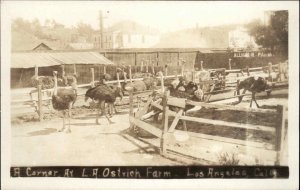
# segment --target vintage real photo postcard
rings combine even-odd
[[[1,10],[1,166],[4,189],[59,189],[140,188],[144,189],[169,187],[176,189],[185,188],[236,189],[299,189],[299,107],[299,2],[268,1],[264,2],[256,1],[231,2],[225,1],[1,1]]]

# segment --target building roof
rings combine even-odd
[[[34,48],[32,49],[36,51],[45,50],[52,50],[52,48],[51,48],[47,45],[45,43],[41,43]]]
[[[36,64],[39,67],[45,67],[58,65],[69,64],[103,64],[107,65],[109,64],[113,64],[113,62],[112,62],[99,53],[97,52],[23,52],[21,53],[12,53],[11,58],[11,68],[30,68],[35,67]]]

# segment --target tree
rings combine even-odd
[[[288,54],[288,11],[275,11],[273,15],[271,15],[270,21],[271,22],[267,25],[262,24],[259,20],[256,20],[248,24],[247,28],[248,28],[250,35],[254,36],[255,42],[259,45],[260,45],[264,48],[269,51],[274,55],[275,54],[279,54],[287,58]]]
[[[83,23],[84,22],[80,22],[79,24],[78,22],[76,29],[79,35],[87,37],[88,40],[94,32],[93,27],[92,29],[91,25]]]

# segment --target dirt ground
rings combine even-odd
[[[125,105],[116,107],[121,112],[113,117],[114,124],[109,125],[105,118],[100,118],[101,125],[95,125],[95,110],[89,109],[89,104],[79,98],[73,111],[73,117],[71,121],[71,133],[58,132],[62,125],[62,114],[50,109],[44,115],[44,121],[38,123],[38,117],[37,113],[21,114],[12,114],[12,165],[16,166],[61,165],[134,165],[178,165],[183,163],[176,161],[159,156],[159,151],[145,141],[136,140],[133,131],[128,130],[129,126],[128,111],[128,105],[126,105],[126,99],[122,101]],[[186,115],[235,122],[257,124],[274,127],[277,120],[278,116],[270,114],[252,114],[244,112],[231,111],[218,109],[208,109],[197,107]],[[253,130],[246,130],[236,128],[233,130],[228,127],[209,125],[205,125],[193,122],[187,122],[188,131],[243,140],[250,140],[254,142],[261,142],[270,144],[274,144],[274,135],[266,132],[260,132]],[[258,94],[257,99],[258,103],[264,108],[273,108],[277,105],[287,105],[288,93],[288,89],[282,89],[273,92],[268,98],[263,94]],[[249,107],[250,99],[245,97],[243,101],[239,106],[244,107]],[[232,100],[226,100],[221,103],[228,104],[232,103]],[[182,130],[182,125],[178,125],[177,129]],[[220,98],[216,95],[210,99]],[[150,136],[146,134],[143,135],[149,139]],[[160,127],[159,123],[154,125]],[[227,94],[232,96],[232,92]],[[169,119],[171,124],[172,118]],[[226,97],[226,94],[221,95]],[[156,141],[158,139],[151,139]]]
[[[82,166],[121,165],[177,165],[181,163],[159,156],[158,150],[147,144],[137,140],[124,132],[129,127],[128,114],[123,114],[113,118],[114,124],[108,125],[107,119],[100,119],[101,125],[95,125],[95,115],[91,114],[79,115],[71,119],[71,133],[57,132],[62,126],[62,119],[57,118],[50,121],[24,123],[21,125],[12,125],[12,166],[52,166],[56,165],[69,166]]]

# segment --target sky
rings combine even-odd
[[[5,5],[10,19],[14,19],[18,17],[29,20],[38,18],[42,24],[47,19],[52,19],[69,27],[78,25],[76,23],[83,22],[89,24],[95,29],[99,29],[99,11],[102,10],[105,17],[104,22],[105,27],[109,26],[121,20],[131,20],[146,26],[152,27],[158,29],[162,32],[167,32],[194,27],[198,24],[199,27],[229,24],[239,24],[248,22],[254,19],[263,19],[263,14],[264,10],[275,10],[284,8],[283,2],[257,2],[250,1],[242,2],[202,1],[158,1],[154,2],[150,1],[66,1],[12,1],[14,2],[1,1]]]

